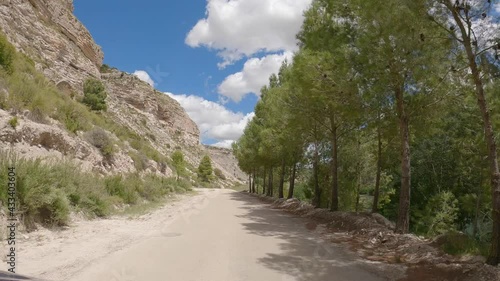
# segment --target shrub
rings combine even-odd
[[[456,221],[458,217],[458,201],[452,192],[447,191],[434,195],[430,199],[426,206],[422,217],[416,225],[425,230],[429,236],[444,234],[456,230]]]
[[[9,120],[9,124],[13,129],[17,129],[16,128],[18,124],[18,118],[16,117],[14,117]]]
[[[111,157],[115,151],[113,142],[108,135],[108,133],[104,131],[104,130],[100,128],[96,128],[86,133],[84,137],[87,141],[95,147],[99,149],[103,156],[107,157]]]
[[[130,204],[136,204],[139,198],[136,191],[136,187],[141,185],[139,177],[129,177],[124,179],[122,176],[113,176],[105,179],[105,183],[106,189],[109,195],[116,196],[122,199],[125,203]]]
[[[440,236],[436,240],[436,242],[441,249],[445,252],[452,255],[462,255],[466,254],[475,255],[480,255],[487,256],[489,250],[488,243],[480,242],[462,233],[455,232],[453,231]]]
[[[132,159],[134,163],[134,166],[138,172],[140,172],[146,170],[149,166],[149,160],[144,154],[140,153],[133,152],[129,152],[129,155]]]
[[[110,213],[110,207],[108,202],[103,198],[95,194],[90,194],[90,195],[86,197],[81,201],[80,205],[87,210],[92,214],[96,215],[98,217],[105,217],[109,215]]]
[[[107,92],[106,94],[105,88],[103,84],[100,80],[94,79],[87,79],[84,83],[84,96],[82,102],[88,106],[91,110],[98,111],[104,111],[108,108],[105,101],[107,97]]]
[[[48,123],[45,115],[41,109],[40,108],[36,108],[32,110],[31,110],[28,115],[28,119],[34,122],[41,124],[46,124]]]
[[[110,65],[104,64],[103,64],[100,68],[100,72],[103,73],[110,73],[114,70],[117,70],[117,68],[113,67],[108,66]]]
[[[8,74],[12,74],[13,72],[13,63],[16,52],[14,48],[8,41],[6,37],[2,34],[0,34],[0,65]]]
[[[226,180],[226,177],[220,169],[216,168],[214,170],[214,174],[219,178],[222,180]]]
[[[161,199],[165,195],[169,192],[168,191],[165,186],[166,186],[166,179],[152,174],[148,174],[150,175],[145,176],[143,180],[143,184],[138,185],[138,191],[141,197],[149,201],[157,201]]]
[[[0,109],[7,109],[8,105],[7,93],[6,92],[6,91],[2,89],[6,87],[3,83],[4,82],[0,76]]]
[[[71,132],[75,133],[78,131],[84,131],[89,129],[90,125],[85,113],[81,108],[77,107],[70,103],[63,103],[57,108],[57,112],[55,118],[61,121],[65,124],[66,129]]]
[[[9,156],[11,163],[15,163],[17,175],[17,193],[19,206],[18,210],[23,210],[23,220],[28,230],[35,229],[35,221],[48,226],[57,225],[63,225],[67,223],[69,218],[69,203],[63,191],[59,188],[62,180],[53,168],[47,165],[42,165],[41,160],[25,160],[21,159],[17,160]],[[6,200],[6,194],[2,194],[2,200]],[[4,162],[1,166],[6,166]]]

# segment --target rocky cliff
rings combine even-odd
[[[31,57],[37,64],[37,68],[43,72],[49,79],[60,85],[70,85],[73,90],[79,91],[84,79],[89,76],[100,78],[99,69],[103,60],[103,54],[100,47],[94,42],[89,32],[77,19],[73,14],[73,5],[71,0],[2,0],[0,6],[0,26],[10,41],[17,49]]]
[[[82,131],[74,133],[68,132],[58,120],[50,119],[42,125],[29,119],[31,112],[27,111],[19,115],[20,126],[15,129],[8,125],[8,121],[14,112],[0,110],[0,147],[9,147],[21,155],[46,158],[68,157],[88,168],[104,173],[119,173],[136,171],[138,159],[132,155],[140,155],[145,167],[145,172],[151,172],[172,175],[172,169],[165,167],[172,152],[177,149],[182,149],[193,171],[204,154],[212,155],[215,166],[223,171],[229,180],[236,181],[242,177],[235,160],[229,151],[217,154],[200,144],[200,132],[196,125],[177,102],[134,76],[117,70],[100,73],[104,55],[100,48],[94,41],[90,33],[73,14],[73,0],[0,0],[0,28],[17,50],[33,60],[37,69],[63,93],[69,96],[81,96],[83,92],[83,82],[91,77],[101,80],[105,85],[108,95],[107,101],[108,109],[104,117],[124,128],[147,145],[148,151],[155,150],[149,155],[143,155],[140,148],[119,136],[112,130],[108,129],[107,133],[114,139],[118,150],[111,161],[99,153],[98,149],[90,144]],[[154,157],[157,151],[161,156]],[[167,160],[162,162],[159,158]]]

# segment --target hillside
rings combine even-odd
[[[14,0],[0,3],[0,166],[4,171],[13,166],[16,170],[17,192],[15,199],[20,210],[21,227],[33,231],[39,224],[51,227],[68,225],[74,212],[90,217],[104,217],[133,206],[159,202],[171,193],[183,193],[199,186],[228,188],[241,183],[244,177],[230,151],[217,149],[217,155],[213,154],[213,149],[200,144],[200,131],[178,102],[130,74],[102,65],[103,53],[88,31],[74,16],[72,1],[33,0],[29,1]],[[196,174],[200,159],[210,154],[215,174],[210,184],[200,181]],[[98,110],[92,106],[93,99],[88,97],[90,84],[104,96],[104,108]],[[185,170],[178,180],[172,157],[173,151],[182,151]],[[0,202],[5,203],[11,195],[5,190],[0,190]],[[2,172],[0,181],[6,186],[10,178]],[[0,211],[0,224],[5,225],[7,216]]]
[[[63,101],[62,106],[72,107],[67,115],[76,120],[71,123],[86,123],[68,127],[68,121],[52,116],[49,111],[44,121],[33,119],[34,113],[45,110],[39,106],[43,101],[26,102],[18,108],[4,107],[0,115],[2,122],[0,135],[1,147],[12,147],[18,154],[36,157],[58,157],[66,155],[90,169],[105,173],[133,172],[141,170],[172,176],[169,155],[176,149],[182,149],[188,163],[196,168],[201,157],[210,151],[200,144],[200,134],[196,125],[189,117],[177,101],[157,91],[148,84],[129,74],[116,70],[108,70],[102,67],[103,53],[83,24],[73,14],[73,3],[68,0],[33,0],[28,1],[16,0],[0,4],[0,26],[2,31],[17,50],[33,61],[36,72],[41,73],[56,86],[59,93],[66,96],[58,99]],[[82,108],[72,102],[80,99],[83,93],[83,82],[90,78],[100,79],[105,85],[108,95],[107,102],[108,110],[100,116],[79,112]],[[98,127],[104,129],[115,141],[116,150],[111,161],[99,153],[99,149],[86,141],[85,133]],[[228,180],[235,181],[236,161],[231,157],[217,157],[214,164],[222,170]],[[20,125],[15,129],[6,123],[14,115],[18,115]],[[40,96],[47,104],[53,102],[52,98]],[[10,88],[3,86],[3,92],[8,93]],[[142,166],[137,163],[144,162]]]

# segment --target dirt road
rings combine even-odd
[[[327,280],[331,281],[358,280],[384,280],[393,279],[401,273],[401,269],[387,268],[379,264],[369,264],[358,259],[339,246],[324,242],[313,232],[306,227],[307,223],[304,219],[294,217],[278,210],[274,210],[251,196],[231,191],[220,190],[206,195],[200,204],[193,210],[188,210],[170,225],[163,227],[152,236],[138,241],[133,241],[130,246],[99,260],[70,278],[71,281],[131,281],[135,280],[160,281],[170,280],[181,281],[241,281],[246,280],[287,281],[298,280],[302,281]]]
[[[122,217],[91,221],[76,219],[68,229],[55,232],[44,230],[20,236],[19,244],[17,273],[55,281],[215,281],[263,280],[268,281],[307,281],[324,280],[337,281],[360,280],[397,280],[404,276],[405,269],[399,266],[363,261],[342,246],[323,241],[317,231],[312,230],[310,221],[277,210],[249,195],[227,190],[211,190],[201,189],[196,196],[183,196],[150,214],[134,218]],[[5,263],[2,263],[0,270],[5,270]]]

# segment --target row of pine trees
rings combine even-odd
[[[241,139],[232,145],[241,169],[250,175],[250,192],[259,192],[259,187],[266,195],[291,198],[300,190],[317,207],[328,208],[332,211],[366,211],[379,212],[394,220],[398,234],[412,232],[431,236],[459,230],[478,241],[489,243],[488,264],[500,263],[500,175],[497,153],[497,136],[500,125],[500,16],[498,0],[388,0],[383,2],[370,0],[315,0],[306,12],[303,26],[297,36],[300,48],[291,62],[285,62],[277,75],[271,76],[255,109],[255,118],[248,124]],[[368,197],[370,207],[364,206]]]

